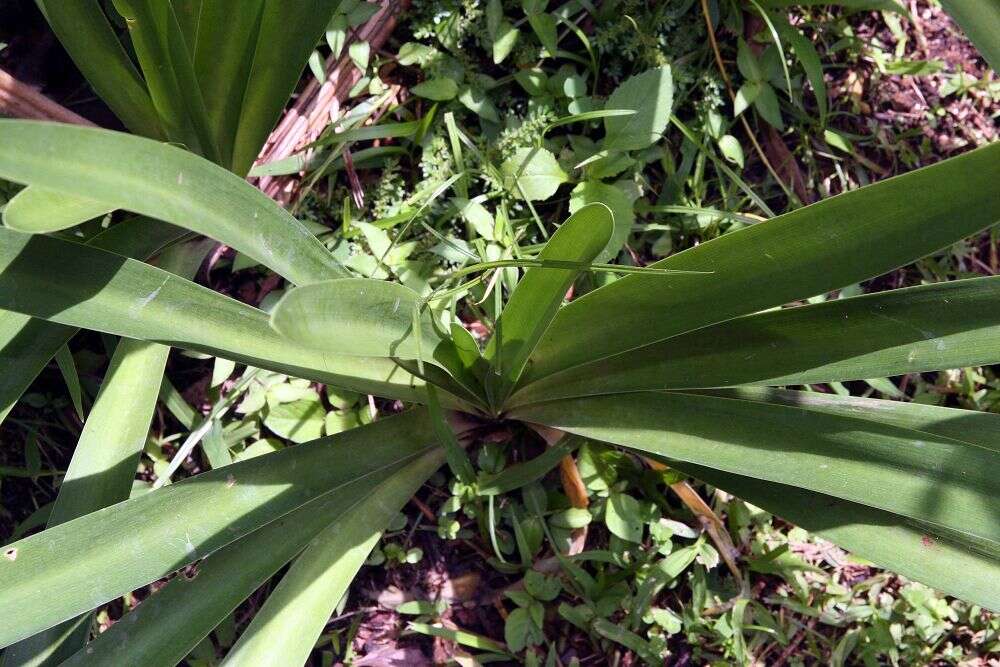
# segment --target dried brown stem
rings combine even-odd
[[[735,104],[736,95],[722,57],[711,20],[708,0],[701,0],[702,9],[706,24],[706,28],[716,64],[732,102]],[[740,119],[747,135],[764,165],[788,197],[792,198],[792,193],[773,167],[756,138],[745,116],[741,114]]]
[[[70,124],[91,126],[95,124],[43,95],[37,90],[18,80],[0,68],[0,114],[15,118],[54,121]]]
[[[370,20],[349,35],[341,55],[337,58],[329,57],[325,65],[326,77],[321,84],[313,78],[307,84],[269,137],[256,162],[262,164],[289,157],[317,139],[325,128],[340,115],[340,105],[347,99],[348,93],[361,77],[361,73],[349,58],[348,44],[358,41],[367,41],[374,51],[378,51],[392,33],[398,17],[409,6],[409,0],[380,0],[381,8]],[[301,179],[296,176],[265,176],[259,178],[257,184],[262,191],[283,204],[288,204],[296,198]]]
[[[690,485],[687,481],[681,480],[670,484],[672,490],[700,521],[719,551],[720,555],[738,582],[743,583],[742,574],[735,561],[735,556],[738,552],[723,522],[712,509]],[[668,466],[643,456],[644,461],[654,470],[663,471],[669,470]]]

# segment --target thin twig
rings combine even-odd
[[[732,83],[724,64],[711,20],[708,0],[700,0],[710,44],[713,51],[716,64],[732,102],[735,104],[736,96]],[[740,119],[747,135],[761,160],[769,172],[779,185],[787,197],[791,199],[795,197],[777,173],[766,156],[745,116],[740,114]]]

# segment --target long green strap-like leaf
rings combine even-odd
[[[984,447],[924,431],[916,431],[879,422],[789,406],[715,396],[662,392],[638,393],[557,401],[514,411],[516,417],[612,443],[745,476],[804,488],[933,524],[1000,545],[1000,510],[995,499],[1000,493],[1000,480],[995,473],[1000,462],[1000,449]]]
[[[891,513],[791,486],[767,482],[684,463],[676,465],[681,470],[796,524],[886,568],[960,598],[1000,612],[1000,559],[970,549],[968,545],[954,542],[934,529]]]
[[[580,269],[553,269],[536,267],[528,269],[515,288],[498,321],[495,334],[487,346],[484,356],[492,365],[488,385],[492,404],[500,405],[519,378],[532,352],[559,309],[567,292],[580,273]],[[541,260],[560,260],[585,263],[591,263],[607,244],[614,229],[613,213],[604,204],[592,204],[583,207],[568,218],[549,240],[537,258]]]
[[[149,387],[157,387],[155,378],[162,374],[170,348],[146,342],[123,339],[118,345],[104,386],[112,389],[101,392],[87,425],[96,425],[84,431],[57,499],[49,525],[55,525],[126,499],[134,478],[140,452],[145,443],[157,391],[153,391],[153,401],[137,404],[137,399],[144,399]],[[91,614],[84,614],[11,645],[4,653],[3,667],[60,664],[84,645],[90,632]],[[99,434],[105,437],[113,427],[123,428],[120,432],[111,431],[109,442],[97,442],[92,439]],[[139,407],[144,414],[137,415],[128,411]],[[137,439],[135,430],[141,428]],[[122,394],[129,389],[133,394]],[[94,477],[86,476],[92,470]]]
[[[36,1],[59,40],[95,91],[132,132],[154,138],[164,137],[159,119],[144,82],[102,11],[101,4],[88,0],[36,0]]]
[[[5,646],[117,597],[208,555],[311,501],[426,454],[434,437],[423,411],[380,420],[374,424],[207,472],[49,529],[5,547],[0,562],[0,608],[4,609],[4,622],[0,627],[0,646]]]
[[[166,346],[123,338],[118,344],[92,410],[85,424],[68,469],[62,481],[47,524],[52,527],[129,498],[140,454],[146,442],[169,350]],[[4,654],[3,667],[59,664],[87,643],[91,615],[85,614],[81,618],[68,621],[9,647]],[[196,272],[209,249],[209,242],[172,248],[161,262],[166,270],[190,277]]]
[[[565,397],[643,390],[721,387],[747,384],[768,385],[802,385],[1000,363],[1000,276],[921,286],[741,317],[618,355],[556,373],[524,388],[513,400],[514,404]]]
[[[224,661],[223,665],[294,665],[305,664],[323,629],[357,573],[389,522],[442,462],[440,454],[436,453],[415,461],[331,524],[316,537],[284,576]]]
[[[1000,452],[1000,418],[993,413],[887,400],[760,387],[739,387],[731,389],[710,390],[698,393],[797,407],[803,409],[874,421],[916,431],[929,433]]]
[[[712,275],[664,278],[650,275],[630,275],[582,297],[561,310],[537,348],[523,383],[564,369],[652,343],[705,326],[842,287],[896,268],[948,245],[1000,221],[1000,141],[940,163],[817,203],[710,241],[652,265],[661,268],[713,271]]]
[[[199,29],[194,47],[194,67],[201,90],[209,123],[218,142],[222,165],[232,166],[233,146],[257,40],[264,0],[201,0]]]
[[[42,235],[27,235],[0,228],[0,307],[59,323],[198,351],[305,378],[313,379],[351,390],[410,401],[423,401],[420,383],[390,360],[364,357],[336,356],[299,345],[275,332],[263,312],[157,268],[107,252]]]
[[[193,66],[171,3],[154,0],[113,0],[115,8],[125,18],[131,40],[153,102],[169,140],[184,145],[193,152],[203,155],[214,162],[218,162],[218,154],[213,138],[207,131],[207,122],[200,92],[195,83]]]
[[[0,375],[0,424],[27,387],[38,375],[60,347],[68,342],[76,332],[76,328],[36,319],[18,312],[0,310],[0,365],[4,370]],[[180,228],[147,220],[128,220],[101,233],[91,239],[91,244],[126,256],[144,258],[154,254],[167,245],[183,237],[187,232]]]
[[[0,177],[61,192],[66,195],[82,197],[170,222],[210,237],[247,254],[297,284],[306,284],[349,275],[310,231],[268,197],[236,175],[180,148],[117,132],[43,122],[0,120]]]
[[[231,170],[238,174],[246,174],[280,115],[302,73],[310,54],[323,34],[341,0],[298,0],[294,3],[283,0],[264,0],[252,65],[246,85],[234,144]]]
[[[433,450],[407,464],[373,476],[311,502],[220,550],[199,564],[196,578],[176,577],[118,623],[100,635],[84,650],[78,652],[66,665],[77,665],[176,664],[241,602],[311,542],[319,539],[319,531],[342,534],[344,540],[352,537],[358,524],[374,531],[387,513],[395,513],[417,488],[441,463],[441,450]],[[353,566],[344,559],[337,562],[338,569],[345,571]],[[296,604],[297,613],[286,616],[294,621],[302,618],[302,609]],[[359,557],[362,562],[368,551]]]

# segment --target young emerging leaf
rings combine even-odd
[[[527,270],[512,294],[496,326],[496,333],[489,343],[484,355],[491,364],[491,382],[496,382],[493,389],[494,405],[499,405],[517,381],[532,351],[558,310],[568,290],[582,269],[559,269],[543,267],[535,267]],[[605,248],[611,236],[614,225],[612,212],[606,205],[597,203],[584,206],[574,213],[551,238],[538,256],[539,260],[565,260],[588,264]]]

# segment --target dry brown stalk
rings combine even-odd
[[[15,118],[53,121],[71,124],[94,126],[92,122],[59,104],[42,94],[34,88],[18,80],[0,68],[0,114]]]
[[[318,138],[324,129],[341,115],[340,105],[347,99],[348,93],[361,77],[361,73],[348,56],[348,44],[359,41],[368,41],[373,52],[378,51],[392,33],[398,18],[408,5],[410,0],[379,0],[382,8],[361,27],[351,32],[340,56],[328,58],[325,65],[326,77],[321,84],[313,77],[299,95],[268,139],[257,160],[257,164],[263,164],[291,156]],[[283,204],[287,204],[294,200],[301,181],[297,175],[284,176],[265,176],[258,179],[257,184],[262,191]]]

